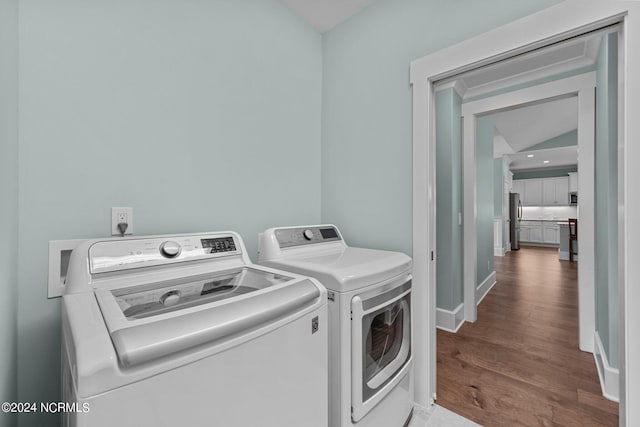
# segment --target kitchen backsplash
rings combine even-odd
[[[522,207],[523,219],[560,219],[577,218],[577,206],[547,206],[543,207],[527,206]]]

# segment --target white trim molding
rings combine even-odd
[[[597,40],[587,40],[585,44],[584,56],[572,59],[568,61],[525,72],[503,79],[470,88],[466,91],[466,98],[472,98],[482,96],[490,93],[536,80],[541,80],[545,78],[580,68],[592,66],[595,64],[595,54],[599,45]]]
[[[436,327],[439,329],[444,330],[448,332],[455,333],[457,332],[464,322],[464,304],[461,304],[453,310],[448,310],[440,308],[436,308]]]
[[[468,89],[463,79],[457,79],[450,82],[439,85],[435,88],[435,91],[438,92],[446,89],[453,88],[460,98],[464,98],[466,93]]]
[[[489,275],[482,283],[477,286],[475,294],[476,296],[476,301],[475,306],[479,305],[481,302],[490,291],[497,282],[496,277],[496,272],[494,269]]]
[[[594,337],[595,345],[594,356],[602,391],[603,396],[612,401],[619,402],[619,370],[610,366],[608,359],[599,335],[598,331],[594,331]]]
[[[494,256],[499,256],[501,257],[506,255],[506,249],[503,245],[503,220],[500,216],[499,218],[494,218],[493,222],[494,230]]]

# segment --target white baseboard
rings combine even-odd
[[[536,242],[524,242],[520,241],[520,246],[538,247],[551,248],[559,248],[559,244],[552,243]]]
[[[452,311],[440,308],[436,308],[436,327],[449,332],[456,333],[464,322],[464,304],[460,304],[459,306]]]
[[[619,370],[610,366],[608,361],[607,356],[597,330],[594,334],[595,347],[594,352],[594,356],[600,381],[603,396],[608,399],[619,403]]]
[[[505,248],[503,247],[494,247],[494,256],[505,256],[506,252],[507,252]]]
[[[496,273],[494,270],[481,284],[477,286],[476,291],[476,305],[480,304],[480,303],[489,292],[496,283]]]

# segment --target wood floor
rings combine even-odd
[[[474,323],[465,323],[456,334],[437,330],[437,403],[480,424],[488,426],[618,426],[618,405],[602,397],[593,355],[578,350],[578,319],[577,264],[557,260],[557,249],[524,247],[495,259],[497,283],[478,307],[478,320]]]

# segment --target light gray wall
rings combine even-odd
[[[0,0],[0,198],[2,202],[0,212],[0,223],[2,227],[0,234],[0,288],[2,295],[0,302],[0,402],[15,402],[17,398],[17,328],[17,261],[18,239],[18,131],[17,126],[18,102],[17,91],[18,79],[17,68],[18,0]],[[15,425],[16,417],[12,414],[0,413],[0,427],[10,427]]]
[[[617,158],[618,137],[617,132],[617,34],[612,34],[603,39],[597,59],[596,122],[596,146],[595,159],[596,163],[595,182],[596,259],[596,327],[611,366],[617,368],[619,360],[618,339],[618,247],[617,230],[618,222],[617,177],[618,173]]]
[[[536,171],[532,171],[518,172],[513,174],[513,179],[530,179],[541,178],[562,177],[567,177],[569,172],[578,172],[578,167],[571,167],[569,168],[549,169],[545,169]]]
[[[490,117],[485,116],[477,119],[476,132],[476,198],[477,248],[477,281],[476,285],[480,285],[494,270],[494,251],[493,228],[494,204],[494,165],[493,152],[494,126]]]
[[[59,0],[28,0],[20,2],[20,142],[18,350],[18,400],[26,402],[60,401],[60,301],[46,299],[47,241],[55,239],[99,237],[109,235],[111,206],[133,206],[135,235],[236,229],[242,236],[255,260],[258,232],[272,226],[320,222],[321,36],[275,0],[139,1]],[[22,415],[20,427],[57,425],[58,416]]]
[[[463,302],[462,227],[458,221],[458,215],[462,213],[462,161],[461,98],[452,88],[440,91],[436,95],[436,201],[436,237],[437,307],[448,310],[453,310]]]
[[[410,254],[412,249],[412,97],[409,82],[409,64],[413,60],[554,4],[556,0],[470,1],[397,0],[375,2],[363,11],[323,36],[322,177],[322,222],[332,222],[341,227],[348,242],[356,245],[403,251]]]

